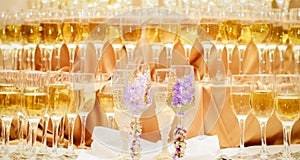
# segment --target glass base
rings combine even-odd
[[[115,160],[132,160],[132,158],[127,154],[119,153],[121,154],[116,155],[118,156],[113,159]]]
[[[173,160],[172,155],[171,153],[167,152],[162,152],[160,153],[153,158],[155,160]]]
[[[78,158],[78,155],[73,151],[75,150],[67,150],[67,152],[63,155],[65,158],[66,159],[74,159],[74,160]]]
[[[238,153],[232,156],[230,156],[231,159],[238,160],[251,160],[256,159],[251,155],[246,154],[248,153]]]
[[[259,160],[268,160],[272,158],[272,154],[271,154],[269,152],[262,154],[263,153],[259,153],[252,156],[252,159]]]

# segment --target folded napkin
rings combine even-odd
[[[90,151],[80,152],[78,159],[115,159],[119,156],[122,149],[122,145],[121,144],[122,140],[119,131],[103,127],[95,127],[92,137],[94,142],[90,145],[92,149]],[[215,159],[217,154],[220,150],[218,136],[198,136],[190,139],[186,140],[187,144],[186,153],[184,159],[192,160],[195,159],[208,160]],[[146,140],[141,139],[141,145],[142,149],[141,153],[142,159],[153,159],[161,150],[161,142],[159,141],[156,143],[150,142]],[[174,146],[170,143],[169,148],[170,153],[174,153]],[[129,144],[130,146],[131,139],[129,139]]]

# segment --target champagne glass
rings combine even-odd
[[[232,5],[225,10],[225,20],[222,22],[224,27],[224,30],[226,38],[227,59],[228,63],[227,68],[227,79],[226,77],[227,82],[229,82],[231,74],[232,74],[231,70],[232,56],[237,43],[241,35],[242,27],[240,20],[240,10],[241,10],[238,5]]]
[[[83,77],[82,73],[70,73],[69,79],[68,81],[70,84],[70,95],[71,99],[69,108],[67,112],[68,124],[68,147],[66,153],[64,153],[64,157],[68,159],[75,159],[79,156],[74,152],[73,141],[74,131],[75,121],[78,115],[78,111],[80,107],[81,108],[83,102],[84,94],[83,90],[84,90],[82,83],[82,77]]]
[[[300,72],[300,42],[299,38],[300,30],[299,26],[300,22],[300,9],[295,8],[290,10],[290,17],[289,15],[290,24],[288,30],[289,39],[291,42],[293,48],[294,54],[294,63],[295,67],[294,73],[299,74]]]
[[[22,74],[23,89],[22,96],[22,111],[27,118],[29,123],[30,130],[28,130],[29,134],[29,150],[25,153],[25,157],[30,158],[33,156],[36,156],[36,146],[37,128],[42,117],[44,116],[48,109],[48,86],[46,85],[47,81],[47,74],[46,72],[36,71],[23,71]]]
[[[0,12],[0,41],[1,39],[0,47],[1,55],[3,58],[2,64],[1,68],[4,69],[13,69],[12,66],[12,58],[9,52],[10,51],[9,40],[8,41],[9,36],[7,32],[6,31],[6,27],[8,12]]]
[[[24,48],[26,52],[27,49],[26,60],[26,69],[33,70],[35,70],[35,52],[37,45],[40,41],[40,15],[38,11],[34,10],[29,10],[22,13],[22,18],[24,19],[21,25],[21,31],[24,44]]]
[[[180,38],[180,42],[182,43],[184,49],[185,55],[185,56],[187,59],[187,63],[190,64],[190,56],[192,48],[198,36],[197,31],[198,26],[198,22],[195,15],[192,15],[196,13],[189,13],[188,15],[181,17],[180,18],[180,22],[179,29],[178,33]]]
[[[259,63],[259,69],[258,73],[260,74],[267,73],[266,66],[266,54],[265,56],[266,50],[266,44],[268,41],[270,37],[272,30],[272,22],[270,19],[270,9],[257,9],[252,12],[252,16],[255,17],[256,17],[251,24],[250,28],[251,32],[252,39],[258,49]]]
[[[292,74],[277,74],[275,78],[276,78],[275,91],[276,89],[275,100],[275,111],[277,118],[281,121],[283,128],[283,145],[284,143],[283,151],[276,155],[275,159],[286,159],[293,160],[291,159],[296,159],[300,158],[298,157],[293,158],[290,147],[291,141],[291,132],[293,125],[294,124],[296,120],[298,120],[300,113],[300,76],[298,75]]]
[[[106,19],[107,19],[110,13],[110,12],[102,8],[94,7],[96,8],[92,8],[90,12],[91,12],[89,18],[89,40],[92,41],[95,47],[98,60],[100,60],[102,55],[102,50],[104,45],[107,40],[107,36],[108,28],[106,23]]]
[[[114,116],[114,104],[113,93],[112,88],[111,73],[102,73],[100,74],[104,74],[102,80],[102,82],[99,82],[102,84],[102,88],[100,92],[97,95],[97,97],[99,101],[99,106],[104,110],[108,123],[108,125],[106,125],[110,128],[113,128]]]
[[[240,128],[240,148],[237,154],[234,155],[230,158],[237,159],[250,159],[250,156],[246,153],[244,145],[244,140],[245,122],[248,116],[251,111],[250,100],[250,88],[251,76],[249,75],[233,75],[231,76],[230,87],[230,105],[232,109],[238,120]]]
[[[67,73],[56,71],[48,71],[47,84],[49,88],[49,106],[48,113],[52,121],[53,137],[52,151],[50,155],[51,160],[52,159],[61,159],[62,155],[59,154],[57,149],[58,145],[58,130],[62,117],[64,117],[68,110],[71,102],[70,91],[70,84],[68,83],[69,77],[69,73]]]
[[[142,32],[142,23],[141,12],[138,12],[132,11],[128,14],[124,14],[121,18],[121,25],[120,23],[121,31],[121,38],[122,42],[126,48],[127,52],[128,59],[128,63],[134,63],[133,60],[133,56],[134,50],[141,36]]]
[[[274,109],[274,95],[275,97],[274,91],[275,79],[273,74],[257,74],[253,75],[250,76],[252,76],[251,83],[251,93],[250,97],[251,111],[258,121],[260,125],[261,133],[261,152],[253,156],[260,159],[267,159],[270,157],[270,153],[267,151],[266,136],[266,125],[269,118],[273,113]]]
[[[172,65],[171,68],[171,73],[169,73],[169,81],[170,79],[168,91],[169,90],[167,103],[174,111],[177,117],[178,123],[174,132],[174,142],[175,152],[173,156],[175,158],[182,158],[184,157],[186,141],[185,140],[186,134],[186,130],[182,124],[184,115],[186,111],[188,111],[191,107],[195,106],[195,88],[194,71],[192,66],[188,65]]]
[[[95,79],[95,75],[92,73],[81,73],[82,75],[82,82],[81,80],[83,87],[83,102],[81,106],[78,111],[81,121],[81,139],[80,144],[78,147],[82,149],[86,149],[87,148],[85,144],[85,133],[86,123],[87,117],[89,113],[93,108],[95,104],[96,96],[96,89],[94,85]]]
[[[0,86],[0,113],[2,124],[2,148],[0,154],[0,158],[3,159],[10,159],[9,156],[9,139],[11,122],[12,122],[14,116],[17,115],[18,109],[21,104],[21,88],[20,84],[21,80],[21,75],[19,71],[5,70],[1,70],[0,73],[0,77],[1,81]]]
[[[163,43],[166,50],[166,57],[168,62],[167,64],[168,66],[166,67],[171,67],[172,61],[173,46],[177,43],[178,39],[178,26],[179,28],[178,14],[170,10],[162,10],[160,14],[160,23],[158,35],[161,42]]]
[[[121,147],[121,152],[118,156],[119,159],[130,159],[128,148],[129,140],[129,134],[130,130],[129,125],[132,120],[132,118],[129,113],[128,109],[123,105],[123,100],[124,88],[126,72],[128,70],[122,69],[117,69],[113,71],[112,80],[112,88],[114,108],[114,115],[116,122],[117,125],[119,129],[120,135],[122,140],[121,144],[122,148]]]
[[[167,105],[168,85],[168,81],[169,69],[163,68],[161,69],[156,69],[154,75],[154,81],[153,90],[154,98],[156,105],[155,111],[157,116],[160,132],[162,147],[162,148],[161,152],[157,155],[156,155],[155,159],[172,159],[172,155],[168,150],[168,145],[169,133],[171,129],[172,124],[175,115],[171,108]]]
[[[123,104],[128,110],[130,114],[134,117],[134,121],[130,124],[131,129],[132,129],[131,133],[133,137],[133,138],[130,149],[130,155],[132,159],[141,158],[141,153],[140,153],[142,149],[140,145],[141,127],[141,123],[139,119],[142,113],[149,108],[152,101],[151,92],[152,94],[151,87],[151,81],[150,70],[149,65],[143,64],[132,64],[130,65],[129,65],[125,74],[126,75],[123,99]]]

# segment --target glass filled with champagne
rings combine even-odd
[[[69,108],[71,102],[70,89],[70,74],[65,72],[55,71],[48,71],[47,74],[47,82],[48,92],[49,96],[48,113],[52,121],[53,134],[53,138],[52,151],[50,155],[50,158],[62,158],[62,155],[58,152],[57,148],[58,144],[58,130],[61,120],[66,114]]]
[[[20,71],[6,70],[1,70],[0,73],[0,113],[2,124],[2,137],[3,135],[2,144],[2,148],[0,152],[0,157],[4,159],[10,159],[9,156],[9,146],[10,128],[13,117],[17,115],[19,109],[21,104],[21,75]]]
[[[298,120],[300,113],[300,76],[295,74],[277,74],[276,77],[276,83],[275,88],[276,86],[275,103],[275,111],[277,118],[281,121],[283,128],[284,133],[283,139],[284,143],[283,151],[276,155],[276,158],[283,159],[299,159],[300,155],[299,152],[295,155],[299,157],[294,157],[292,156],[290,147],[291,141],[291,131],[294,124],[296,120]]]
[[[266,140],[266,125],[270,116],[273,114],[274,110],[274,98],[275,94],[274,90],[275,82],[275,76],[272,74],[257,74],[253,75],[250,76],[252,76],[251,81],[251,93],[250,97],[251,109],[252,114],[256,117],[260,125],[261,133],[262,137],[261,138],[261,143],[262,147],[260,153],[254,156],[263,159],[268,159],[269,156],[270,158],[270,154],[267,150],[266,145],[267,147]]]
[[[289,21],[290,23],[288,29],[288,34],[289,40],[292,45],[294,53],[294,73],[300,74],[300,38],[299,40],[300,34],[300,9],[298,8],[294,8],[296,9],[291,9],[289,15]]]
[[[238,153],[232,156],[233,159],[250,159],[251,156],[246,153],[244,146],[244,138],[245,122],[248,116],[251,111],[250,100],[250,88],[251,76],[249,75],[232,75],[230,81],[230,105],[232,109],[238,120],[240,128],[240,148]]]
[[[22,74],[22,91],[22,104],[21,108],[23,114],[25,115],[29,122],[30,130],[27,132],[31,133],[28,135],[31,137],[29,141],[30,150],[28,150],[24,156],[28,158],[31,158],[32,156],[36,156],[36,148],[37,128],[41,119],[46,113],[48,110],[48,101],[49,103],[48,94],[48,86],[46,85],[47,79],[47,74],[46,72],[36,71],[23,71]]]

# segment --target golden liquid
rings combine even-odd
[[[254,41],[254,43],[258,44],[265,43],[267,40],[269,36],[269,33],[270,35],[272,30],[272,26],[271,24],[255,23],[256,24],[252,24],[250,27],[253,41]]]
[[[50,23],[44,22],[42,23],[41,24],[42,29],[41,34],[42,37],[41,38],[43,42],[44,43],[48,44],[52,44],[56,43],[57,38],[59,33],[59,24],[57,23]]]
[[[90,22],[89,25],[89,35],[90,33],[89,38],[92,40],[99,41],[103,41],[105,40],[105,36],[107,31],[106,30],[106,24],[102,22]]]
[[[89,35],[89,24],[87,23],[85,23],[81,25],[81,29],[82,33],[81,34],[81,38],[78,40],[82,42],[88,39]]]
[[[284,42],[282,41],[283,35],[283,26],[281,26],[275,25],[277,26],[273,26],[271,39],[270,43],[275,44],[281,44]]]
[[[49,110],[48,112],[50,116],[59,116],[61,117],[65,115],[68,110],[71,101],[69,89],[69,85],[65,84],[50,84],[49,87]]]
[[[2,43],[9,43],[8,36],[6,32],[5,28],[0,28],[0,39]]]
[[[118,24],[114,25],[109,25],[108,33],[108,37],[112,44],[121,44],[122,42],[120,33],[120,29]]]
[[[79,42],[82,38],[82,27],[80,23],[66,22],[65,21],[62,25],[62,31],[63,37],[66,43],[72,43]]]
[[[112,94],[108,94],[101,93],[97,94],[97,97],[99,101],[99,104],[100,108],[104,110],[104,112],[109,113],[115,112],[114,111],[114,98]]]
[[[24,93],[22,96],[22,110],[25,114],[27,116],[30,118],[41,118],[45,114],[47,110],[48,100],[48,95],[45,93]]]
[[[240,92],[242,93],[232,93],[230,94],[230,98],[231,106],[236,116],[242,116],[246,118],[250,112],[251,111],[250,100],[250,93],[246,93]]]
[[[207,33],[211,40],[216,40],[219,33],[219,24],[215,23],[201,23],[199,28],[198,29],[198,36],[200,32],[201,33],[199,30],[203,30],[202,29],[207,32]]]
[[[276,96],[275,99],[275,108],[276,114],[280,121],[293,122],[297,120],[300,114],[300,96]]]
[[[31,24],[23,24],[25,25],[21,25],[22,37],[24,39],[25,43],[31,43],[35,44],[39,43],[40,39],[40,36],[39,25]]]
[[[20,43],[22,39],[21,29],[21,25],[7,25],[6,28],[6,32],[9,38],[8,37],[9,41],[9,42],[14,43]]]
[[[288,33],[289,39],[292,43],[294,45],[300,45],[300,26],[290,26],[288,29]]]
[[[241,36],[242,26],[239,20],[227,20],[222,23],[224,27],[224,30],[226,38],[225,39],[231,42],[237,42],[240,36]]]
[[[177,36],[178,29],[178,25],[176,24],[161,24],[160,27],[158,34],[159,38],[162,41],[160,42],[167,43],[176,43],[178,39],[178,34]]]
[[[123,25],[122,28],[122,40],[126,43],[135,43],[140,39],[141,35],[141,27],[138,25]]]
[[[251,107],[253,115],[257,117],[259,119],[267,119],[272,115],[274,108],[274,93],[273,91],[261,90],[255,90],[251,91]]]
[[[193,45],[195,41],[196,40],[198,35],[197,33],[198,25],[196,24],[181,24],[180,27],[179,34],[181,43],[184,45],[185,44]]]
[[[77,114],[78,112],[78,111],[83,104],[84,97],[84,93],[82,89],[70,89],[70,104],[69,109],[67,113],[70,114]]]
[[[2,91],[1,89],[0,94],[0,115],[3,116],[11,116],[9,117],[15,116],[18,110],[18,106],[21,104],[20,101],[21,97],[20,92],[10,91]]]
[[[251,32],[250,25],[248,24],[242,24],[241,27],[241,34],[239,38],[239,43],[242,44],[247,44],[251,41],[252,37],[251,36]]]
[[[152,26],[147,26],[146,31],[146,38],[148,43],[152,44],[156,44],[161,42],[159,38],[159,29],[158,27],[160,26],[156,25],[150,25]]]

